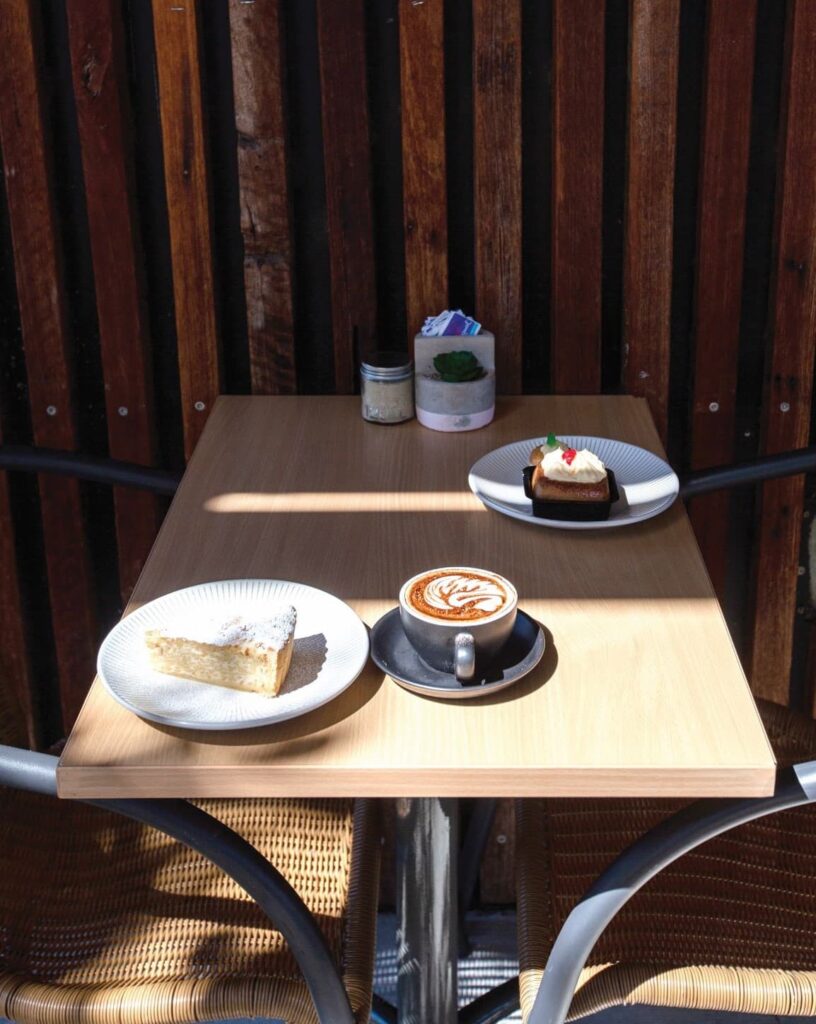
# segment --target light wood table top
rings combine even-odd
[[[358,397],[326,397],[221,397],[213,411],[133,596],[130,610],[164,593],[211,579],[250,577],[293,579],[328,591],[347,601],[369,625],[396,605],[401,582],[423,569],[454,564],[483,566],[507,576],[517,587],[521,607],[546,626],[548,647],[542,664],[526,679],[493,697],[451,702],[414,696],[384,676],[371,662],[343,696],[301,718],[254,730],[207,734],[152,725],[119,706],[95,680],[60,761],[59,792],[65,797],[342,796],[509,796],[762,795],[772,792],[775,762],[681,502],[651,521],[616,530],[562,531],[523,523],[485,509],[467,488],[467,472],[476,458],[501,445],[552,431],[612,437],[663,453],[645,401],[629,397],[523,397],[500,399],[495,422],[483,430],[453,435],[430,432],[414,422],[387,427],[361,421]]]

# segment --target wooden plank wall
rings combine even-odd
[[[553,7],[553,97],[552,294],[551,298],[552,386],[555,393],[598,393],[601,389],[601,281],[604,99],[604,6],[591,0],[555,0]]]
[[[770,454],[807,444],[811,431],[816,309],[816,81],[816,6],[806,0],[796,0],[790,8],[785,53],[786,68],[780,136],[773,277],[770,312],[770,337],[762,414],[762,452]],[[787,679],[780,669],[791,660],[793,646],[792,623],[796,610],[796,590],[790,585],[800,561],[804,482],[800,476],[764,485],[759,509],[755,569],[755,602],[749,671],[756,691],[782,701],[787,698]]]
[[[630,83],[628,124],[626,222],[624,257],[624,335],[625,353],[623,378],[627,392],[648,398],[662,439],[668,440],[668,420],[673,224],[673,200],[676,143],[680,0],[633,0],[631,7],[630,44]]]
[[[0,25],[0,131],[19,312],[27,370],[32,440],[39,446],[69,450],[77,447],[77,408],[71,386],[71,343],[58,223],[53,197],[53,173],[40,72],[43,62],[35,6],[25,0],[16,0],[6,6]],[[87,673],[93,662],[97,628],[93,603],[85,519],[78,484],[67,478],[43,475],[39,482],[43,537],[56,658],[60,674],[60,690],[63,719],[71,721],[78,711],[87,685]],[[8,611],[13,617],[17,610],[12,604]]]
[[[439,3],[418,4],[400,3],[399,8],[400,47],[399,51],[402,119],[403,217],[405,240],[405,297],[408,349],[412,351],[414,337],[427,314],[446,307],[448,299],[448,238],[446,180],[444,50],[439,41],[444,39],[443,5]]]
[[[475,282],[475,314],[483,323],[503,323],[502,343],[497,356],[497,388],[504,393],[519,393],[522,389],[522,308],[521,109],[521,5],[519,0],[476,0],[473,9],[473,51]]]
[[[812,437],[812,387],[816,297],[816,6],[812,0],[535,0],[317,1],[312,5],[286,0],[154,0],[149,4],[78,0],[53,5],[7,0],[0,24],[0,138],[4,175],[0,281],[10,311],[0,381],[0,434],[6,442],[95,450],[143,463],[179,462],[191,452],[218,391],[355,391],[357,360],[373,345],[408,349],[424,317],[452,303],[468,305],[497,336],[501,391],[595,392],[606,386],[647,397],[673,463],[682,471],[806,444]],[[118,492],[108,507],[71,481],[41,478],[37,523],[1,480],[0,615],[4,631],[2,670],[24,702],[31,742],[48,742],[70,723],[87,687],[98,638],[119,612],[109,594],[129,594],[160,517],[153,498]],[[757,495],[700,499],[691,508],[693,523],[756,693],[812,709],[816,658],[807,659],[808,566],[802,543],[807,484],[801,479],[769,484]],[[38,689],[55,668],[62,721],[41,716]],[[16,550],[38,549],[44,573],[14,559]],[[51,621],[30,621],[30,608],[50,610]],[[96,312],[95,326],[75,314],[79,306]]]
[[[113,0],[90,0],[67,7],[73,88],[76,105],[97,305],[109,452],[112,457],[148,465],[156,461],[155,430],[145,289],[129,138],[131,119],[125,53],[124,28]],[[130,594],[157,528],[159,511],[155,498],[148,493],[119,488],[114,492],[119,578],[123,601]]]
[[[247,312],[247,339],[250,361],[252,390],[257,393],[290,394],[296,391],[292,279],[293,252],[285,109],[285,54],[278,5],[261,6],[232,0],[229,9],[230,18],[238,169],[240,188],[240,224],[243,243],[244,286]]]
[[[740,310],[747,191],[756,10],[718,0],[711,4],[706,52],[704,118],[701,130],[699,213],[697,247],[694,372],[694,399],[691,414],[691,465],[695,470],[734,462],[740,330]],[[690,515],[713,582],[721,596],[725,591],[728,563],[728,518],[731,496],[725,491],[700,498],[691,503]]]
[[[200,7],[193,3],[157,0],[152,4],[168,216],[185,455],[189,459],[206,420],[206,416],[222,387],[215,293],[208,163],[206,157],[205,123],[199,30]]]

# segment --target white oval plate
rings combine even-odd
[[[159,597],[124,617],[107,636],[98,653],[97,670],[101,680],[115,700],[141,717],[165,725],[204,730],[242,729],[271,724],[307,713],[334,699],[356,680],[368,659],[369,643],[367,627],[347,604],[326,592],[298,583],[278,580],[240,579],[208,582]],[[291,604],[298,610],[292,661],[279,695],[273,698],[155,672],[150,666],[144,636],[146,630],[189,620],[190,615],[262,617],[271,605]]]
[[[513,443],[494,450],[480,458],[471,468],[468,479],[470,488],[485,506],[516,519],[542,526],[561,529],[578,530],[613,528],[641,522],[661,513],[673,503],[679,491],[679,480],[666,461],[648,450],[616,440],[586,436],[557,434],[558,439],[577,449],[587,448],[598,456],[604,464],[613,470],[621,498],[612,505],[608,520],[584,522],[538,518],[533,515],[531,502],[523,492],[522,470],[528,464],[530,452],[546,438],[534,438]]]

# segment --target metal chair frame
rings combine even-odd
[[[624,904],[647,882],[675,860],[714,837],[754,820],[794,807],[816,802],[816,760],[778,771],[774,794],[765,798],[699,800],[668,818],[632,844],[600,875],[566,919],[551,950],[529,1019],[529,1024],[564,1024],[582,971],[597,940]],[[459,1016],[460,1024],[495,1024],[519,1008],[518,979],[511,979],[462,1010]]]
[[[0,469],[6,470],[56,474],[116,486],[128,486],[167,495],[174,495],[182,475],[169,471],[109,458],[90,456],[75,452],[23,446],[0,445]]]
[[[561,1024],[566,1018],[581,972],[598,938],[623,905],[649,880],[684,854],[712,838],[748,822],[790,808],[816,802],[816,761],[809,761],[778,772],[774,795],[769,797],[734,800],[709,799],[698,801],[664,821],[634,843],[605,870],[567,917],[551,950],[529,1020],[529,1024]]]
[[[700,801],[660,825],[628,849],[600,877],[568,917],[552,949],[530,1019],[530,1024],[558,1024],[565,1019],[581,972],[598,937],[617,912],[643,884],[683,853],[728,829],[782,809],[816,800],[816,761],[779,773],[775,795],[767,800],[724,801]],[[772,479],[816,470],[816,445],[728,466],[715,467],[686,475],[680,483],[679,496],[686,500],[719,490],[750,486]],[[496,800],[482,800],[474,809],[469,832],[461,854],[460,915],[463,921],[465,909],[472,902],[481,863],[496,808]],[[459,1013],[461,1024],[494,1024],[519,1008],[518,982],[514,978],[479,998]]]
[[[816,761],[779,772],[775,794],[767,799],[699,801],[667,820],[632,845],[597,880],[570,914],[552,948],[532,1012],[529,1024],[560,1024],[564,1021],[581,972],[600,934],[618,911],[642,885],[678,857],[711,838],[748,821],[791,807],[816,801]],[[228,874],[251,895],[288,941],[303,973],[321,1022],[352,1024],[353,1018],[347,995],[324,939],[308,909],[282,876],[256,850],[230,829],[184,800],[87,801],[155,827],[203,854]],[[181,480],[178,474],[114,460],[36,448],[0,445],[0,469],[55,473],[106,484],[132,486],[172,496]],[[680,497],[687,499],[721,489],[734,488],[816,469],[816,446],[690,474],[680,483]],[[0,745],[0,783],[56,796],[56,758]],[[475,802],[470,826],[460,854],[460,920],[472,900],[496,801]],[[466,1005],[457,1016],[462,1024],[494,1024],[519,1007],[518,984],[514,978]],[[375,996],[370,1019],[377,1024],[394,1024],[396,1008]]]

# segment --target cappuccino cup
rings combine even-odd
[[[407,638],[423,660],[437,670],[454,673],[458,681],[469,682],[475,677],[477,660],[489,660],[497,655],[510,637],[516,620],[518,598],[516,590],[506,578],[490,571],[471,567],[456,566],[427,570],[414,576],[402,585],[399,596],[400,619]]]

